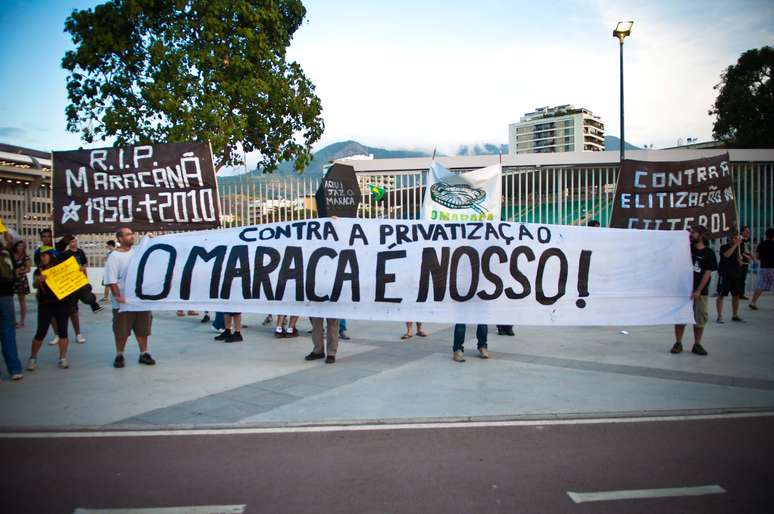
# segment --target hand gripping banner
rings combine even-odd
[[[352,319],[534,325],[643,325],[693,322],[691,302],[692,266],[687,232],[641,231],[497,222],[437,223],[414,221],[358,219],[319,219],[144,238],[134,251],[125,283],[120,285],[127,300],[124,310],[167,310],[194,309],[215,311],[269,313]]]

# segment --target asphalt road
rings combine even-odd
[[[77,507],[106,509],[206,505],[246,505],[246,513],[535,513],[774,513],[774,416],[731,419],[572,425],[422,429],[263,434],[21,439],[0,439],[3,473],[0,482],[0,513],[72,513]],[[575,504],[566,492],[588,492],[682,487],[720,485],[727,493],[702,496],[619,500]]]

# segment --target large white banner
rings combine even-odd
[[[134,252],[125,284],[120,285],[128,301],[125,310],[166,310],[193,309],[230,312],[253,312],[351,319],[533,325],[649,325],[693,322],[691,304],[692,268],[687,232],[643,231],[513,223],[435,223],[419,221],[352,219],[319,219],[170,235],[143,239]]]
[[[422,218],[427,220],[460,222],[475,221],[499,221],[501,217],[501,165],[499,164],[459,174],[453,173],[436,161],[432,161],[427,177],[427,185],[423,201]]]

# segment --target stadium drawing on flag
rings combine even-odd
[[[501,217],[501,165],[499,164],[459,174],[455,174],[436,161],[433,161],[428,172],[427,185],[423,205],[423,219],[435,221],[499,221]]]

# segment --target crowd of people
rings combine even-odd
[[[27,322],[27,297],[34,287],[37,303],[37,324],[25,370],[36,371],[38,354],[50,327],[55,335],[48,344],[59,348],[58,367],[68,369],[69,325],[73,326],[76,344],[84,344],[78,308],[79,302],[87,305],[96,313],[104,309],[88,284],[65,298],[58,298],[45,281],[46,270],[73,257],[84,275],[89,261],[73,235],[66,235],[55,243],[51,229],[40,231],[40,243],[30,258],[27,244],[12,229],[4,232],[0,249],[0,335],[3,357],[12,381],[23,379],[23,371],[16,344],[16,330],[24,327]],[[718,272],[716,308],[716,323],[723,323],[724,298],[731,296],[731,322],[741,322],[740,301],[750,300],[749,309],[756,312],[762,292],[774,289],[774,228],[769,228],[754,252],[750,247],[750,229],[746,227],[734,232],[720,248],[718,259],[706,240],[707,229],[699,224],[690,230],[693,284],[694,343],[691,352],[698,355],[708,355],[701,343],[704,329],[709,320],[709,285],[713,273]],[[116,352],[113,362],[114,368],[123,368],[126,363],[124,352],[129,337],[134,333],[139,349],[138,364],[151,366],[157,363],[148,351],[148,340],[151,334],[153,319],[151,311],[120,311],[119,306],[126,301],[120,287],[128,271],[136,237],[130,228],[122,228],[115,233],[116,240],[107,242],[107,257],[104,270],[102,303],[110,301],[112,309],[112,325]],[[340,340],[348,340],[346,320],[311,317],[313,350],[304,358],[308,361],[324,359],[327,364],[335,363]],[[205,312],[201,322],[210,322],[220,333],[213,338],[226,344],[244,341],[242,333],[242,314],[238,312],[217,312],[211,318],[209,312]],[[279,339],[299,337],[297,325],[300,316],[281,314],[274,317],[270,314],[264,319],[263,326],[274,326],[274,336]],[[466,328],[465,324],[456,324],[453,333],[452,360],[465,363],[464,348]],[[476,328],[477,349],[480,358],[489,359],[487,324],[479,324]],[[745,296],[747,277],[750,267],[759,266],[758,280],[751,299]],[[427,337],[420,322],[406,322],[406,332],[399,338]],[[681,353],[686,325],[675,325],[675,340],[670,353]],[[515,336],[513,325],[497,325],[497,334],[503,336]],[[199,315],[196,311],[178,311],[178,316]],[[27,277],[34,265],[31,287]],[[18,300],[19,310],[17,317],[13,298]],[[588,226],[600,226],[592,220]]]

